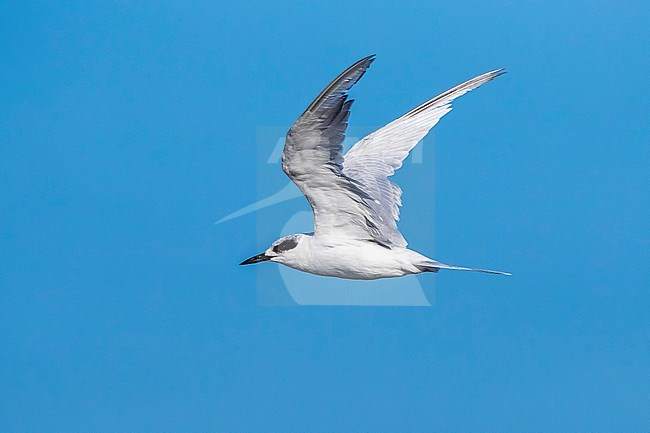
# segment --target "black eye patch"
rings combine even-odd
[[[277,253],[287,251],[296,247],[298,243],[298,239],[291,237],[293,238],[288,238],[273,247],[273,251]]]

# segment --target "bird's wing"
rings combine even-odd
[[[401,206],[401,189],[387,178],[399,168],[410,151],[437,123],[442,117],[452,109],[451,104],[453,100],[504,73],[504,69],[498,69],[478,76],[459,85],[435,97],[362,139],[353,146],[344,157],[342,174],[356,181],[364,193],[376,199],[370,203],[381,224],[377,227],[383,235],[392,240],[394,245],[406,246],[406,242],[399,232],[396,223],[399,218],[399,206]]]
[[[305,195],[313,210],[315,235],[323,234],[334,237],[365,239],[387,245],[391,244],[391,239],[386,237],[379,228],[383,224],[371,203],[375,200],[363,189],[363,185],[346,175],[343,170],[342,144],[347,126],[352,100],[347,100],[349,90],[363,75],[374,59],[373,55],[360,60],[348,68],[327,86],[293,125],[288,132],[282,157],[282,169]]]

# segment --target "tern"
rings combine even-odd
[[[376,57],[372,55],[358,61],[345,70],[320,93],[288,131],[282,156],[282,169],[306,197],[312,209],[314,218],[314,232],[289,235],[276,240],[266,251],[239,263],[245,265],[267,261],[276,262],[298,270],[318,275],[361,280],[397,277],[444,269],[474,271],[494,274],[511,275],[504,272],[450,265],[439,262],[407,248],[407,242],[397,228],[402,190],[388,179],[400,167],[412,148],[452,109],[451,104],[454,99],[505,73],[503,68],[484,73],[442,93],[360,140],[344,156],[342,146],[353,100],[348,100],[348,92],[365,73]]]

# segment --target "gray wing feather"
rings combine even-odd
[[[348,100],[348,91],[364,74],[375,57],[369,55],[348,68],[326,87],[292,126],[287,134],[282,160],[283,170],[305,195],[311,206],[314,214],[315,235],[324,234],[328,236],[371,240],[388,247],[403,247],[408,245],[396,226],[401,204],[401,189],[389,180],[410,151],[451,108],[451,102],[456,98],[502,74],[502,69],[489,72],[467,81],[437,96],[361,140],[343,158],[342,145],[353,100]]]
[[[374,212],[379,215],[384,224],[379,228],[395,245],[406,246],[406,242],[399,232],[396,223],[399,219],[399,206],[401,206],[401,189],[387,179],[399,168],[410,151],[437,123],[441,118],[451,110],[451,102],[456,98],[505,73],[502,68],[478,76],[459,85],[433,98],[380,129],[368,135],[353,146],[344,158],[343,173],[363,184],[365,192],[376,199],[373,203]]]
[[[342,145],[353,100],[347,100],[349,90],[363,75],[375,58],[369,55],[348,68],[326,87],[292,126],[288,132],[282,157],[282,166],[284,171],[308,199],[314,213],[315,234],[325,233],[329,236],[351,237],[376,241],[383,244],[391,243],[380,230],[382,222],[373,205],[373,199],[364,189],[363,184],[343,173]]]

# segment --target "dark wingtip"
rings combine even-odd
[[[345,99],[350,88],[359,81],[374,60],[376,55],[372,54],[357,61],[340,74],[319,94],[307,108],[304,113],[315,111],[329,98],[341,98]]]
[[[365,57],[358,62],[359,63],[363,62],[367,62],[367,64],[366,68],[368,68],[376,58],[376,54],[372,54],[370,55]]]
[[[361,67],[365,70],[369,68],[376,58],[376,54],[372,54],[362,58],[355,63],[349,68],[347,69],[352,69],[357,67]]]

